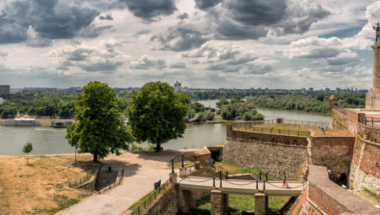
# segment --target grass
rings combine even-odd
[[[255,209],[255,199],[254,195],[240,195],[230,194],[229,197],[229,211],[233,212],[238,211],[247,212],[254,211]],[[208,215],[210,214],[211,206],[211,201],[210,196],[207,196],[203,198],[196,201],[196,206],[197,208],[192,210],[192,211],[187,213],[183,212],[180,212],[176,215]],[[269,208],[278,210],[287,202],[289,197],[281,196],[270,196],[269,199]]]
[[[128,208],[126,211],[133,211],[139,207],[141,205],[157,191],[155,190],[153,190],[145,195]],[[146,208],[142,207],[140,207],[140,213],[141,213],[150,207],[151,203],[158,199],[163,195],[164,195],[166,191],[170,189],[173,185],[172,184],[168,184],[168,186],[165,186],[164,190],[161,190],[161,193],[160,193],[156,198],[152,197],[152,201],[148,201],[146,205]]]
[[[133,211],[142,203],[152,195],[155,191],[154,189],[153,191],[152,191],[148,193],[140,199],[127,209],[128,210]]]
[[[29,161],[30,165],[26,165],[26,160],[25,156],[8,156],[0,157],[0,208],[1,214],[54,214],[77,203],[81,200],[93,194],[92,192],[69,187],[69,181],[78,180],[88,174],[86,165],[89,164],[92,157],[88,155],[77,155],[78,165],[73,167],[74,156],[68,155],[58,155],[56,156],[29,156]]]
[[[267,133],[280,134],[302,136],[307,136],[309,131],[309,129],[318,129],[318,126],[299,125],[295,124],[276,123],[274,124],[269,124],[256,126],[248,127],[242,127],[238,129],[244,131],[250,131]],[[236,130],[239,128],[234,128]]]

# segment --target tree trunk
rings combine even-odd
[[[27,165],[29,165],[28,160],[28,152],[27,155]]]
[[[94,154],[93,158],[93,162],[98,162],[98,158],[96,154]]]
[[[155,152],[160,152],[160,144],[156,143],[156,148]]]

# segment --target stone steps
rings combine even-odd
[[[95,185],[95,190],[99,191],[100,190],[114,183],[115,183],[117,177],[118,171],[111,171],[101,170],[103,171],[99,171],[97,179]]]

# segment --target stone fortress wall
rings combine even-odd
[[[347,109],[347,116],[336,110],[332,110],[332,126],[334,129],[343,128],[347,128],[351,133],[355,135],[355,141],[353,147],[352,159],[350,165],[348,186],[351,188],[355,189],[363,189],[365,188],[379,195],[380,193],[380,143],[377,143],[380,138],[380,128],[377,128],[365,126],[359,123],[360,112],[353,109]]]

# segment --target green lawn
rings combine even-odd
[[[252,195],[236,195],[233,194],[229,195],[229,211],[238,211],[247,212],[254,211],[255,209],[255,197]],[[188,213],[183,212],[179,212],[177,215],[208,215],[210,214],[211,206],[211,201],[210,196],[207,196],[203,198],[196,201],[196,206],[197,208]],[[269,208],[279,210],[287,201],[289,197],[279,196],[270,196],[269,199]]]

